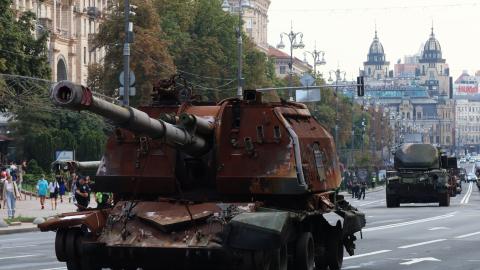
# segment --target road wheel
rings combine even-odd
[[[67,258],[65,247],[65,241],[67,230],[65,229],[60,229],[56,232],[55,243],[55,251],[58,261],[64,262],[68,259]]]
[[[77,228],[71,228],[66,231],[65,242],[65,247],[66,259],[67,269],[70,270],[82,270],[81,265],[80,258],[78,253],[77,248],[78,243],[77,240],[80,234],[80,230]]]
[[[450,204],[450,196],[448,192],[444,194],[442,194],[440,195],[439,204],[440,207],[448,207]]]
[[[279,249],[275,250],[272,254],[272,262],[270,266],[270,270],[287,270],[288,268],[288,253],[287,246],[288,245],[284,244]]]
[[[300,236],[297,241],[296,245],[295,254],[295,262],[294,269],[299,270],[315,270],[315,249],[313,235],[309,232],[303,232]]]
[[[342,266],[343,262],[344,250],[342,242],[342,233],[341,222],[338,220],[336,226],[331,228],[331,231],[327,239],[326,247],[327,261],[328,266],[330,270],[340,270]]]

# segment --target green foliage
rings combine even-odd
[[[138,0],[132,2],[139,7],[134,18],[135,41],[132,45],[131,67],[137,77],[137,91],[139,95],[134,100],[134,105],[149,103],[152,84],[161,79],[178,72],[182,74],[192,85],[197,94],[202,94],[206,99],[216,100],[235,95],[238,63],[237,27],[239,23],[237,15],[224,12],[221,8],[221,0]],[[123,8],[121,3],[119,7],[113,7],[102,26],[96,40],[97,46],[105,46],[107,52],[104,68],[92,67],[93,72],[89,74],[89,82],[97,87],[100,80],[105,93],[110,94],[119,86],[116,78],[122,69],[123,18],[121,12]],[[246,88],[254,88],[273,85],[275,79],[273,75],[271,63],[264,53],[258,51],[246,35],[243,32],[243,71]]]
[[[28,162],[28,166],[26,172],[27,174],[25,175],[40,175],[44,174],[44,172],[42,168],[40,167],[35,159],[33,159]],[[28,177],[27,178],[28,180]],[[24,179],[25,181],[25,178]]]

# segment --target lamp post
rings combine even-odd
[[[242,72],[243,64],[243,42],[242,35],[243,13],[243,8],[251,8],[250,0],[238,0],[238,13],[239,17],[238,24],[236,31],[237,38],[238,52],[238,66],[237,79],[238,83],[237,88],[237,98],[242,99],[243,97],[243,76]],[[233,9],[227,0],[223,0],[222,7],[223,11],[233,13]]]
[[[301,32],[294,32],[293,29],[293,23],[291,26],[291,31],[288,33],[284,32],[280,34],[280,42],[277,46],[278,49],[284,49],[285,45],[283,41],[283,37],[287,37],[289,42],[290,42],[290,52],[289,73],[289,86],[292,87],[293,85],[293,50],[296,49],[303,49],[305,46],[303,42],[303,33]],[[289,90],[290,99],[292,100],[293,98],[293,91]],[[296,39],[300,38],[300,40],[299,41]]]
[[[313,57],[313,61],[314,75],[315,81],[317,78],[317,71],[316,67],[319,66],[327,64],[324,57],[325,53],[324,51],[320,51],[316,49],[316,44],[313,51],[304,51],[305,55],[308,54],[312,56]]]
[[[345,82],[346,81],[345,77],[347,72],[343,71],[342,71],[338,68],[335,70],[330,70],[329,73],[329,78],[328,80],[331,84],[333,81],[332,77],[332,73],[334,74],[336,79],[335,80],[335,112],[336,116],[335,125],[335,142],[338,146],[338,130],[339,126],[338,111],[338,85],[339,81],[341,81]],[[341,77],[343,73],[343,80]]]

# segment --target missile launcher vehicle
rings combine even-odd
[[[453,188],[452,182],[452,178],[446,168],[445,161],[449,159],[442,155],[440,150],[436,147],[430,144],[409,143],[403,145],[396,150],[394,157],[394,163],[395,171],[387,178],[386,193],[386,199],[387,207],[399,207],[400,203],[429,203],[438,202],[440,206],[449,206]]]
[[[58,260],[66,263],[69,270],[78,269],[256,269],[285,270],[341,269],[345,249],[350,255],[354,254],[356,235],[365,225],[365,216],[346,202],[338,192],[341,180],[338,159],[333,138],[311,115],[305,105],[288,101],[264,102],[262,92],[246,90],[242,99],[231,98],[215,103],[202,102],[195,97],[186,97],[165,81],[155,85],[152,105],[138,108],[118,105],[98,97],[87,88],[64,80],[51,88],[51,99],[57,106],[72,110],[86,110],[104,117],[117,128],[109,138],[95,178],[95,191],[113,193],[114,204],[112,208],[61,214],[39,225],[41,231],[56,231],[55,249]]]

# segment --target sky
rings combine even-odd
[[[465,69],[471,74],[480,69],[480,1],[476,0],[297,0],[272,0],[269,10],[268,39],[270,45],[276,46],[280,40],[280,33],[290,31],[292,23],[294,32],[302,32],[304,36],[305,50],[313,51],[316,42],[317,50],[325,51],[326,65],[317,68],[327,78],[331,70],[339,68],[347,73],[347,79],[353,79],[358,75],[358,71],[366,60],[369,47],[373,39],[376,25],[378,36],[385,50],[387,60],[392,70],[395,63],[406,55],[412,55],[419,52],[420,48],[429,38],[433,22],[435,35],[441,45],[443,55],[450,67],[450,73],[456,79]],[[295,50],[294,55],[303,60],[305,55],[302,50]],[[286,41],[285,52],[289,53],[289,49]],[[307,55],[308,61],[312,63],[313,59]]]

